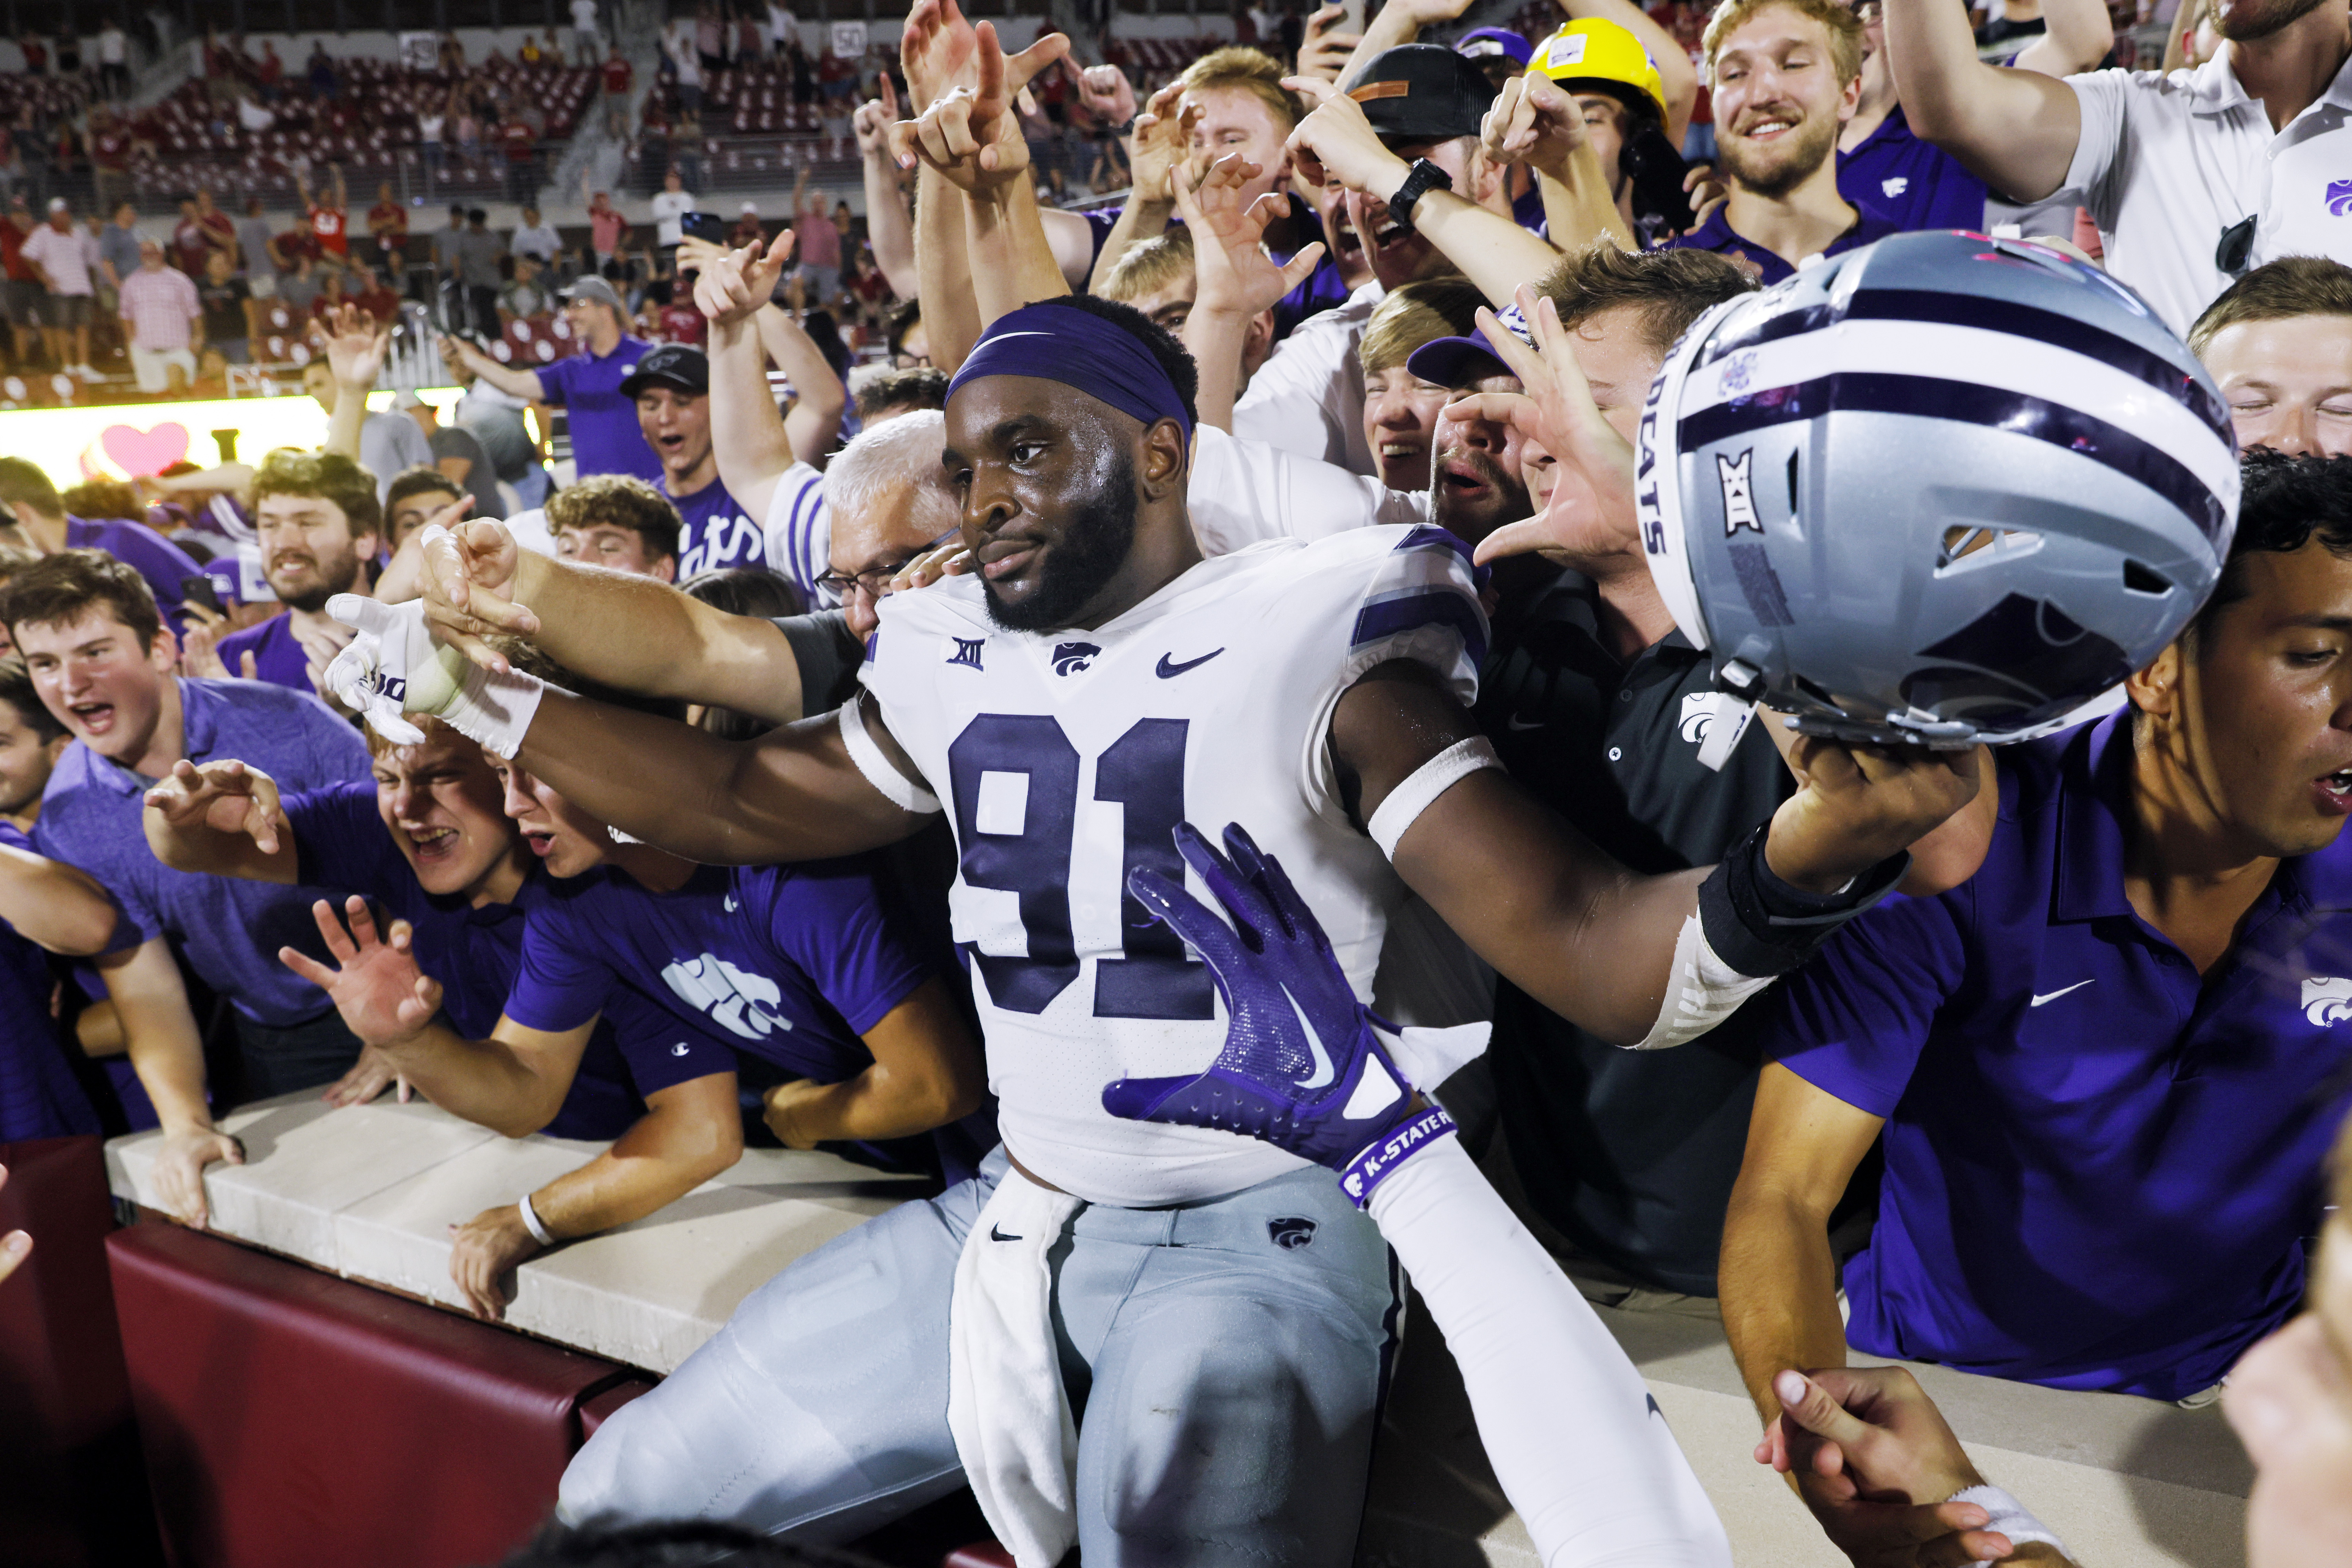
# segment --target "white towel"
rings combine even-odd
[[[1074,1196],[1045,1188],[1009,1168],[972,1227],[958,1263],[951,1302],[949,1424],[969,1482],[998,1542],[1012,1552],[1017,1568],[1055,1568],[1076,1540],[1075,1470],[1077,1452],[1076,1425],[1063,1384],[1052,1321],[1049,1250],[1082,1202]]]

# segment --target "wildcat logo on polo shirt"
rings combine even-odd
[[[2330,181],[2326,187],[2325,199],[2330,216],[2344,216],[2352,212],[2352,179]]]
[[[2352,1018],[2352,979],[2334,977],[2310,977],[2301,982],[2301,1005],[2309,1022],[2317,1026],[2330,1026]]]
[[[1882,181],[1883,194],[1889,198],[1900,197],[1907,189],[1908,182],[1907,176],[1894,176]]]
[[[793,1024],[771,1009],[782,997],[781,988],[770,978],[740,969],[708,952],[697,958],[675,961],[663,968],[661,976],[677,996],[704,1012],[737,1036],[749,1039],[762,1039],[780,1031],[791,1031]]]
[[[1704,744],[1717,721],[1738,719],[1748,705],[1746,701],[1728,693],[1711,691],[1685,692],[1681,700],[1678,732],[1683,740],[1695,745]]]

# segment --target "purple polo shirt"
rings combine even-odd
[[[338,889],[307,886],[287,887],[173,870],[157,860],[143,837],[142,796],[154,782],[98,754],[79,740],[68,748],[46,787],[33,840],[38,852],[87,870],[111,892],[123,911],[108,951],[121,951],[163,933],[204,982],[258,1023],[284,1028],[317,1018],[331,1008],[324,992],[279,964],[276,953],[288,944],[325,962],[326,954],[310,908],[314,899],[338,897]],[[183,706],[185,755],[194,763],[238,758],[262,769],[288,794],[370,776],[370,756],[357,731],[311,695],[257,681],[183,679],[177,682]]]
[[[577,1026],[626,989],[648,997],[681,1022],[708,1029],[741,1051],[821,1082],[842,1081],[864,1070],[873,1059],[859,1037],[935,973],[876,881],[874,862],[856,858],[753,868],[699,868],[680,889],[655,894],[624,874],[611,870],[554,885],[545,904],[530,911],[519,974],[505,1011],[515,1022],[553,1033]]]
[[[183,584],[189,577],[208,577],[207,568],[143,524],[121,519],[89,520],[68,517],[66,541],[68,548],[94,548],[104,552],[133,568],[147,584],[176,636],[185,633],[182,606],[185,596]]]
[[[1700,227],[1665,241],[1662,248],[1704,248],[1757,267],[1760,284],[1769,288],[1794,275],[1795,268],[1779,256],[1732,230],[1727,220],[1728,205],[1718,205]],[[1822,254],[1831,258],[1864,246],[1900,231],[1903,227],[1873,205],[1842,191],[1849,204],[1855,206],[1859,216],[1853,226],[1832,241]]]
[[[702,573],[740,566],[764,567],[767,563],[765,538],[760,523],[749,516],[717,478],[682,498],[669,492],[666,476],[656,487],[673,502],[681,518],[677,579],[681,584]]]
[[[1915,135],[1898,104],[1857,148],[1836,153],[1839,194],[1858,207],[1867,203],[1903,231],[1945,229],[1981,230],[1985,220],[1986,185],[1948,153]]]
[[[392,918],[410,921],[417,967],[444,986],[442,1011],[455,1031],[469,1039],[487,1039],[497,1026],[517,972],[528,910],[545,897],[551,879],[534,864],[514,902],[474,906],[467,900],[426,893],[380,816],[376,786],[368,780],[283,798],[303,882],[362,893]],[[553,1136],[601,1142],[614,1139],[644,1113],[642,1096],[710,1072],[732,1070],[733,1059],[722,1043],[687,1028],[635,998],[623,998],[592,1033],[559,1113],[541,1130]]]
[[[1853,921],[1785,986],[1763,1039],[1764,1053],[1825,1091],[1885,1121],[1880,1215],[1871,1242],[1844,1267],[1855,1347],[2023,1382],[2177,1399],[2211,1386],[2251,1345],[2294,1313],[2304,1290],[2306,1241],[2319,1226],[2324,1158],[2352,1100],[2352,841],[2284,863],[2245,919],[2238,943],[2202,980],[2189,959],[2131,909],[2123,889],[2131,743],[2128,712],[2001,752],[2000,817],[1982,869],[1958,889],[1932,898],[1891,900]]]
[[[50,1013],[55,980],[47,952],[0,920],[0,1143],[100,1132],[101,1124],[68,1063],[65,1036]],[[0,822],[0,846],[32,852],[33,842],[11,823]]]
[[[308,693],[315,691],[310,677],[307,653],[290,628],[290,615],[282,613],[222,639],[215,647],[223,665],[233,676],[243,678],[242,655],[249,650],[255,655],[255,679]]]
[[[624,335],[610,353],[600,356],[586,349],[534,369],[548,403],[567,408],[573,460],[580,478],[605,472],[633,475],[652,483],[660,480],[663,471],[657,458],[641,432],[635,400],[621,395],[620,386],[653,345],[634,336]]]

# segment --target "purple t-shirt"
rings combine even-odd
[[[2299,1309],[2308,1242],[2320,1224],[2325,1161],[2352,1092],[2352,837],[2279,866],[2228,954],[2205,974],[2133,910],[2124,889],[2132,743],[2130,712],[2001,751],[2000,816],[1982,868],[1962,886],[1932,898],[1894,899],[1856,919],[1784,985],[1762,1038],[1764,1054],[1824,1091],[1885,1121],[1880,1213],[1870,1242],[1843,1270],[1855,1348],[2019,1381],[2177,1399],[2210,1388],[2248,1348]]]
[[[310,906],[337,890],[307,886],[289,887],[177,871],[161,864],[147,845],[142,827],[142,793],[154,783],[77,742],[68,747],[47,784],[33,839],[38,852],[89,871],[114,897],[123,910],[108,952],[125,950],[163,933],[205,982],[255,1021],[280,1028],[310,1021],[330,1010],[324,993],[278,963],[278,949],[289,944],[323,962],[327,957]],[[260,768],[289,794],[370,776],[371,759],[358,733],[314,696],[257,681],[183,679],[177,682],[183,706],[185,754],[194,763],[237,758]]]
[[[1874,206],[1901,230],[1982,229],[1988,187],[1948,153],[1915,135],[1901,107],[1897,104],[1858,148],[1836,153],[1838,189],[1849,203]]]
[[[664,474],[659,460],[641,431],[635,402],[618,389],[653,344],[624,334],[611,353],[600,356],[586,349],[535,369],[547,402],[567,409],[573,458],[579,477],[606,472],[634,475],[652,484]]]
[[[100,1121],[71,1069],[63,1034],[50,1013],[55,981],[47,952],[0,920],[0,1143],[100,1132]],[[30,852],[33,843],[11,823],[0,822],[0,845]]]
[[[206,567],[143,524],[119,519],[89,520],[68,517],[66,541],[68,548],[92,548],[103,551],[134,569],[148,584],[176,635],[184,635],[185,627],[182,607],[185,597],[184,581],[191,577],[209,577]]]
[[[680,584],[701,573],[741,566],[760,567],[766,565],[766,546],[761,524],[748,516],[718,479],[682,498],[671,494],[665,480],[656,487],[672,500],[681,518],[677,579]]]
[[[306,693],[315,691],[310,677],[307,653],[290,627],[290,613],[282,613],[224,638],[215,647],[223,666],[235,677],[243,678],[242,655],[249,650],[255,655],[255,679]]]
[[[864,1070],[873,1059],[860,1038],[935,972],[877,884],[874,862],[860,858],[782,866],[698,868],[679,890],[659,895],[612,869],[552,885],[546,901],[530,911],[519,973],[505,1013],[517,1023],[554,1033],[576,1027],[625,989],[651,999],[678,1021],[705,1028],[743,1051],[819,1082],[842,1081]]]

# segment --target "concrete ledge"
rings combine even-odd
[[[449,1226],[516,1198],[593,1158],[601,1145],[537,1136],[510,1141],[420,1101],[332,1109],[308,1092],[240,1108],[222,1124],[246,1142],[247,1164],[211,1167],[205,1180],[214,1231],[349,1278],[456,1309],[463,1306],[448,1276]],[[740,1301],[784,1266],[919,1189],[918,1179],[886,1175],[825,1153],[752,1149],[733,1169],[647,1218],[609,1233],[561,1246],[518,1268],[509,1326],[627,1364],[667,1374],[718,1330]],[[150,1179],[158,1133],[113,1140],[107,1147],[108,1179],[116,1196],[157,1207]]]

